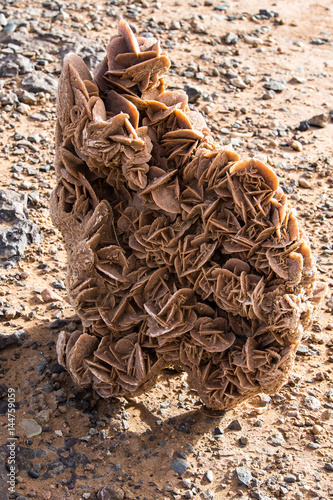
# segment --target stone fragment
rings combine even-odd
[[[309,347],[303,344],[300,344],[297,349],[296,353],[299,355],[306,355],[308,352],[309,351]]]
[[[55,78],[40,71],[36,71],[36,72],[25,77],[23,79],[21,83],[22,87],[27,89],[29,91],[35,93],[39,92],[43,92],[51,94],[57,91],[57,82]]]
[[[19,424],[24,430],[26,434],[26,437],[29,438],[39,435],[42,431],[42,428],[35,419],[25,419],[21,421],[20,420]]]
[[[0,335],[0,349],[2,349],[12,344],[22,345],[23,341],[29,337],[29,334],[23,330],[18,330],[17,332],[13,333],[1,332]]]
[[[298,141],[293,139],[289,143],[290,147],[296,151],[300,152],[304,149],[303,148],[302,144]]]
[[[253,477],[251,473],[247,468],[242,466],[243,467],[237,467],[235,470],[238,481],[243,485],[247,487],[249,487],[251,480],[252,482]]]
[[[176,458],[173,459],[172,466],[171,465],[172,470],[173,470],[180,475],[181,475],[190,467],[188,463],[184,459],[176,457]]]
[[[306,179],[302,177],[300,179],[299,177],[298,183],[300,187],[307,189],[311,189],[312,187],[311,183]]]
[[[263,40],[257,37],[246,35],[244,35],[243,38],[244,42],[250,45],[255,46],[261,45],[264,43]]]
[[[323,431],[323,427],[317,424],[315,424],[314,426],[313,424],[312,430],[313,434],[318,435],[322,433]]]
[[[27,208],[27,196],[9,189],[7,190],[0,190],[0,266],[7,268],[12,266],[22,259],[26,246],[41,241],[41,234],[38,226],[29,220]]]
[[[287,89],[287,88],[286,84],[280,81],[276,80],[270,80],[270,81],[264,84],[264,88],[269,89],[267,90],[272,90],[275,92],[281,92]]]
[[[238,431],[240,431],[242,428],[241,424],[237,418],[236,420],[234,420],[228,425],[228,429]]]
[[[278,446],[282,446],[285,442],[285,440],[281,432],[277,432],[268,437],[267,442],[273,446],[278,447]]]
[[[18,76],[19,74],[19,67],[14,61],[10,61],[6,62],[4,60],[0,60],[0,78],[14,78]]]
[[[107,485],[109,486],[104,486],[98,491],[97,496],[98,500],[122,500],[126,497],[125,496],[123,489],[115,485]]]
[[[45,303],[51,302],[62,301],[63,299],[55,292],[47,288],[43,290],[42,289],[41,296],[42,298]]]
[[[287,474],[284,478],[285,482],[289,483],[293,483],[296,482],[297,479],[295,475],[293,474]]]
[[[203,492],[203,498],[206,500],[214,500],[215,498],[213,491],[209,489],[208,489]]]
[[[211,483],[212,481],[213,483],[214,477],[213,472],[210,470],[209,470],[205,473],[205,477],[207,481]]]
[[[237,88],[242,89],[246,88],[247,86],[243,79],[238,76],[237,77],[230,79],[230,84]]]
[[[202,90],[198,87],[190,85],[185,85],[184,89],[188,97],[189,104],[190,103],[194,103],[198,101],[202,94]]]
[[[18,98],[20,102],[25,104],[32,105],[36,104],[37,100],[36,96],[32,93],[25,90],[23,90],[18,96]]]
[[[35,420],[36,420],[38,424],[43,425],[49,422],[50,418],[51,411],[48,409],[44,409],[46,410],[42,410],[35,416]]]
[[[322,114],[313,116],[313,117],[308,120],[310,125],[315,127],[322,128],[326,127],[326,126],[330,121],[330,119],[329,114],[324,113]]]
[[[222,42],[223,40],[225,44],[230,45],[234,45],[238,43],[238,37],[235,33],[231,32],[229,32],[223,37],[222,38]]]
[[[311,410],[315,410],[319,408],[320,408],[321,404],[319,400],[316,397],[312,396],[306,396],[308,397],[304,398],[303,403],[305,407]]]

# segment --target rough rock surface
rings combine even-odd
[[[27,196],[22,193],[18,193],[12,190],[0,190],[0,266],[6,268],[14,265],[23,257],[26,246],[41,241],[41,234],[37,225],[29,220],[27,209]]]

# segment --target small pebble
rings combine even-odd
[[[209,482],[213,482],[214,476],[213,477],[213,472],[210,470],[208,470],[205,475],[206,480]]]
[[[311,183],[306,179],[302,177],[298,179],[298,183],[300,187],[307,189],[311,189],[312,187]]]
[[[238,431],[240,431],[242,428],[241,424],[238,419],[234,420],[228,425],[228,429]]]

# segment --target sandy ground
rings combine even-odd
[[[332,383],[333,343],[333,302],[331,298],[333,259],[332,232],[333,204],[333,128],[329,113],[333,108],[333,8],[330,0],[315,2],[296,0],[259,1],[215,0],[188,2],[166,0],[162,3],[146,0],[136,3],[119,0],[98,2],[0,2],[0,10],[8,21],[13,19],[18,25],[13,35],[24,35],[32,44],[22,52],[40,70],[58,79],[61,65],[61,45],[72,40],[80,47],[84,38],[92,53],[99,57],[122,16],[141,33],[151,32],[160,38],[173,63],[168,80],[170,87],[195,86],[202,94],[193,106],[204,114],[218,142],[232,145],[242,158],[263,154],[277,174],[310,238],[321,276],[330,287],[319,316],[304,338],[288,383],[275,395],[258,397],[223,415],[215,417],[204,413],[194,391],[189,391],[183,374],[167,372],[151,392],[133,401],[100,399],[88,391],[80,391],[56,363],[55,343],[60,329],[74,330],[77,317],[67,302],[64,286],[66,259],[60,235],[53,229],[48,212],[48,199],[55,181],[53,162],[55,99],[53,93],[35,92],[34,104],[2,104],[0,124],[0,187],[22,191],[29,195],[29,217],[41,227],[43,243],[27,248],[24,259],[13,268],[1,271],[0,290],[0,332],[11,333],[23,328],[30,336],[21,346],[8,347],[0,351],[0,402],[0,498],[6,500],[8,493],[4,454],[9,437],[7,405],[7,388],[15,388],[16,493],[10,497],[45,499],[93,499],[102,487],[110,486],[109,493],[98,494],[104,499],[156,500],[189,498],[214,499],[236,498],[265,500],[278,498],[327,500],[333,497],[333,387]],[[34,419],[41,424],[42,432],[28,439],[20,423],[26,419]],[[4,78],[2,92],[20,94],[22,76]],[[301,122],[326,113],[321,127],[313,127],[301,132],[296,129]],[[39,135],[34,149],[20,146],[17,133],[25,137]],[[185,460],[189,467],[181,476],[171,469],[175,457]],[[283,90],[271,94],[263,86],[272,80],[282,83]],[[41,293],[45,288],[60,296],[45,303]],[[1,44],[1,57],[12,50],[13,39]],[[259,8],[275,12],[267,19],[258,18]],[[237,43],[227,45],[224,38],[229,32],[237,36]],[[60,43],[54,33],[63,33],[66,38]],[[52,42],[40,32],[53,33]]]

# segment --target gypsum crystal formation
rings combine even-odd
[[[101,397],[136,396],[150,388],[163,368],[173,365],[187,371],[191,385],[210,409],[228,409],[260,392],[274,392],[285,382],[303,332],[310,324],[325,291],[325,284],[318,282],[308,240],[302,231],[273,171],[262,162],[252,159],[241,161],[235,152],[226,150],[214,142],[202,116],[189,110],[186,94],[182,90],[166,91],[163,77],[171,63],[154,38],[135,38],[126,21],[120,21],[118,34],[110,39],[106,56],[92,77],[84,62],[74,54],[66,55],[58,89],[56,140],[56,164],[57,185],[51,196],[51,217],[64,236],[68,255],[67,289],[71,301],[82,321],[83,331],[61,332],[57,344],[58,359],[80,387],[92,386]]]

